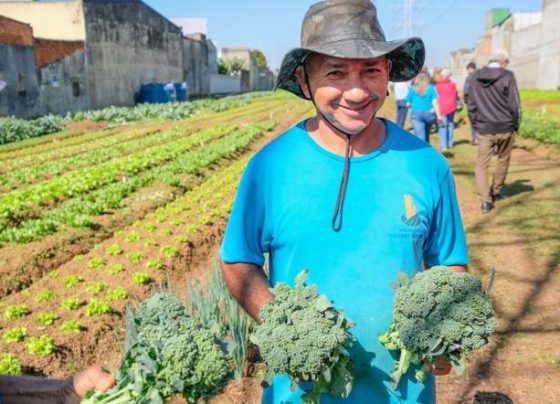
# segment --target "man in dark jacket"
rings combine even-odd
[[[500,52],[493,57],[487,66],[474,72],[471,80],[467,101],[473,125],[478,135],[478,153],[475,173],[478,191],[481,201],[481,209],[483,213],[488,213],[494,206],[495,201],[503,197],[502,190],[509,166],[510,158],[514,142],[514,135],[519,130],[521,115],[521,109],[518,89],[513,72],[505,69],[509,63],[508,56],[505,52]],[[492,185],[488,183],[487,172],[490,160],[496,150],[498,160]]]
[[[469,120],[471,124],[471,144],[476,145],[478,140],[477,139],[477,135],[472,119],[470,110],[468,110],[468,97],[470,89],[470,85],[472,78],[473,73],[476,71],[476,64],[473,62],[469,62],[466,67],[468,75],[465,79],[463,89],[464,98],[464,102],[467,107],[468,115]]]

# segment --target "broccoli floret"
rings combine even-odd
[[[308,271],[303,271],[296,277],[296,284],[293,288],[284,283],[279,283],[271,290],[274,295],[274,300],[262,308],[260,315],[263,324],[256,326],[250,340],[257,345],[270,373],[284,373],[289,375],[293,383],[304,381],[314,382],[314,389],[303,396],[304,402],[317,402],[321,393],[326,392],[338,397],[346,398],[350,392],[352,384],[351,363],[348,357],[347,349],[351,346],[352,338],[348,330],[353,324],[343,317],[342,313],[335,309],[326,297],[318,295],[316,286],[307,287],[303,284]]]
[[[488,338],[494,331],[496,323],[491,302],[483,290],[481,280],[471,274],[454,272],[446,267],[438,266],[417,274],[410,281],[402,279],[400,287],[396,290],[393,311],[393,321],[386,333],[379,338],[381,342],[388,350],[401,350],[399,362],[393,375],[393,383],[395,388],[411,363],[421,364],[424,360],[432,362],[441,358],[450,360],[458,374],[462,371],[464,354],[481,348],[488,342]],[[416,379],[422,381],[425,377],[425,373],[419,370]]]
[[[222,389],[231,372],[230,359],[223,351],[214,334],[188,315],[185,306],[173,295],[160,293],[141,303],[133,314],[129,314],[127,334],[129,345],[123,361],[117,373],[118,386],[106,393],[95,393],[86,403],[163,402],[175,393],[182,393],[189,402],[195,402],[201,398],[213,396]]]

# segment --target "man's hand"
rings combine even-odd
[[[439,359],[431,363],[426,361],[424,364],[424,367],[435,375],[438,376],[446,375],[450,373],[452,366],[450,362],[444,359]]]
[[[83,371],[76,374],[73,379],[74,390],[80,398],[84,398],[87,392],[91,390],[103,392],[108,390],[115,385],[115,380],[113,376],[98,365],[93,365]]]

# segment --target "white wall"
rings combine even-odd
[[[210,74],[210,94],[226,94],[239,93],[241,90],[241,81],[239,76],[232,76],[220,74]]]

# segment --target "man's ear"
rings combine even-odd
[[[309,89],[307,85],[307,81],[305,76],[306,72],[303,65],[301,65],[296,68],[295,75],[299,83],[301,88],[304,95],[307,99],[311,99],[310,93]]]

